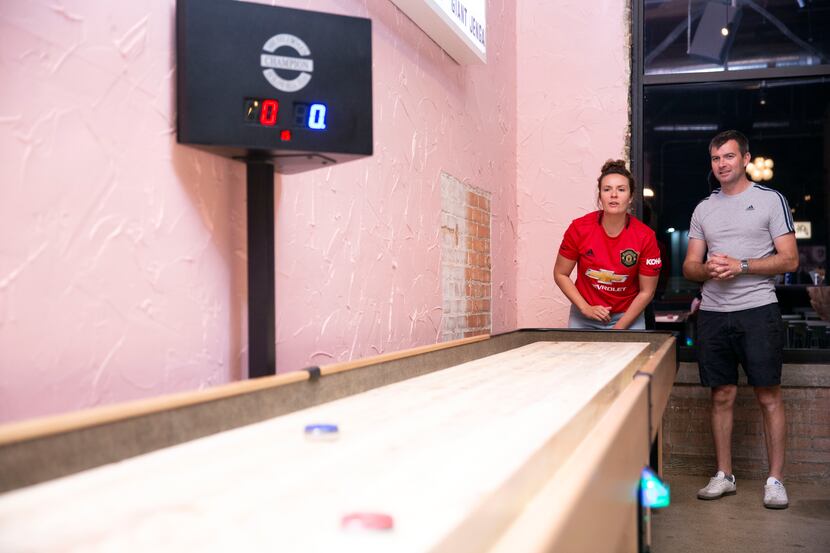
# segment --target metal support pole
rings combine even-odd
[[[249,378],[253,378],[276,374],[275,344],[275,218],[274,168],[271,162],[247,160],[247,172],[248,313]]]

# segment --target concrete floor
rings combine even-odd
[[[734,552],[771,553],[791,552],[830,553],[830,486],[827,482],[815,483],[786,483],[790,506],[784,510],[771,510],[763,507],[763,481],[738,479],[737,494],[712,501],[697,500],[696,494],[709,480],[704,476],[666,475],[664,479],[671,487],[671,503],[669,507],[652,512],[652,553],[687,553]]]

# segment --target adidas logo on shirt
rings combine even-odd
[[[746,209],[746,211],[750,211],[754,210],[754,209],[753,205],[750,204]]]

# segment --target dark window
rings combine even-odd
[[[804,285],[812,281],[811,271],[826,270],[826,246],[830,241],[827,218],[830,211],[830,77],[813,78],[644,86],[643,133],[643,185],[654,192],[653,197],[644,197],[644,211],[665,247],[668,260],[666,286],[657,300],[658,307],[687,307],[700,285],[683,280],[681,268],[688,236],[689,220],[695,207],[717,184],[710,174],[708,143],[718,131],[737,128],[748,136],[753,160],[760,156],[773,161],[771,180],[754,179],[783,193],[792,208],[795,222],[810,223],[800,228],[806,233],[808,226],[812,237],[798,239],[801,267],[799,273],[787,276],[787,283]]]
[[[774,68],[806,67],[830,64],[830,0],[644,0],[643,19],[644,75],[751,70]]]

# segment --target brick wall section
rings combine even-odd
[[[490,230],[491,214],[489,193],[466,185],[445,172],[441,174],[442,206],[441,222],[443,311],[441,337],[444,341],[463,337],[489,333],[491,329],[491,281]]]
[[[795,481],[830,481],[830,381],[830,366],[784,366],[783,394],[787,419],[787,435],[785,479]],[[716,465],[710,425],[710,390],[696,384],[697,365],[683,363],[663,419],[663,437],[664,469],[666,474],[695,474],[710,477],[716,469]],[[732,444],[733,454],[733,470],[738,478],[764,479],[767,475],[768,467],[762,416],[752,388],[742,384],[739,388],[736,401]]]
[[[465,274],[466,292],[466,323],[463,336],[470,336],[489,333],[491,328],[491,270],[490,247],[490,201],[488,195],[480,191],[468,190],[466,195],[467,245]]]

